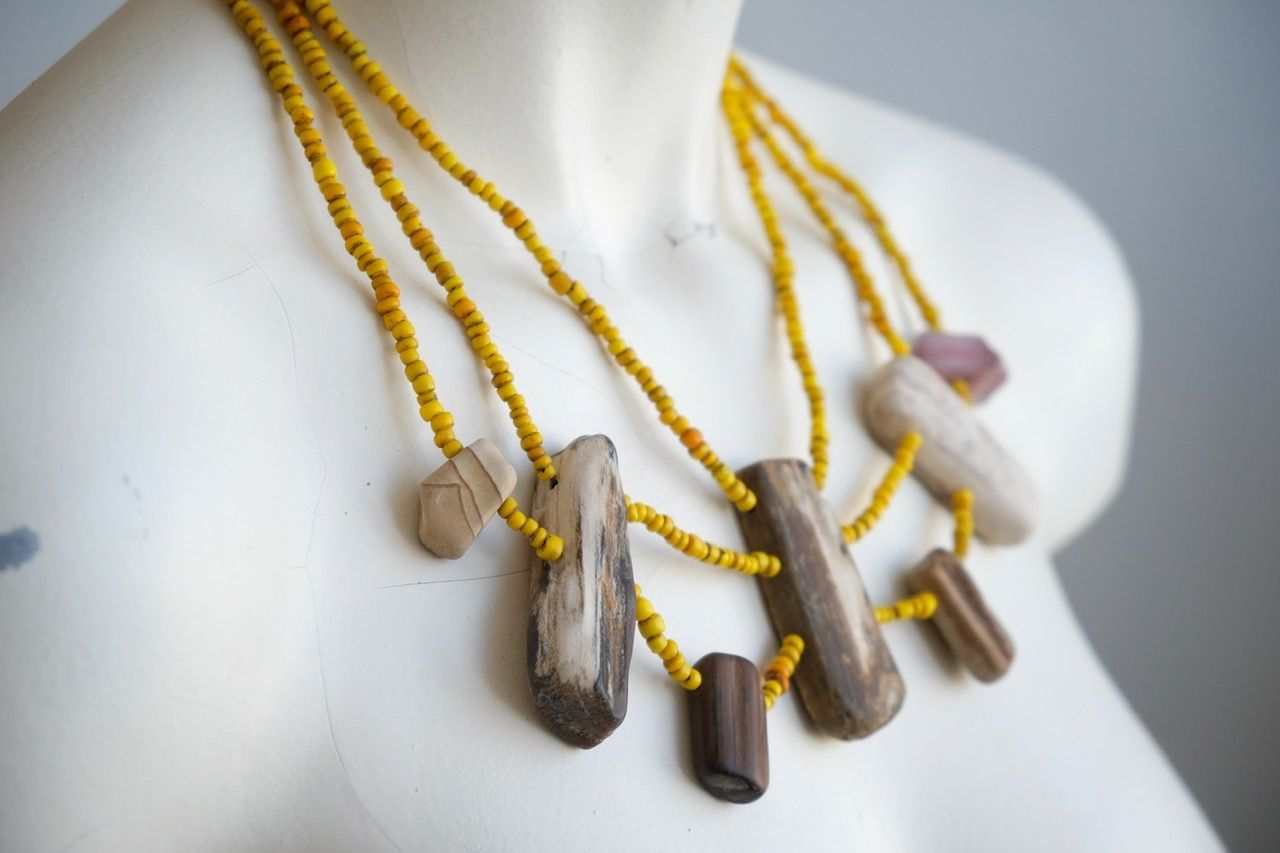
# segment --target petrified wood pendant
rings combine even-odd
[[[629,668],[635,630],[635,594],[627,531],[627,517],[614,446],[603,434],[578,438],[553,459],[558,475],[551,481],[537,481],[530,514],[564,539],[563,555],[554,562],[545,562],[531,552],[531,599],[527,638],[528,679],[539,716],[554,733],[572,745],[585,749],[597,745],[623,721],[627,708]]]
[[[752,661],[736,655],[712,653],[699,660],[696,666],[702,676],[701,686],[689,693],[690,723],[695,768],[701,784],[716,798],[735,803],[749,803],[763,795],[768,785],[768,758],[765,705],[763,700],[761,676]]]
[[[767,460],[740,470],[739,477],[760,497],[756,508],[738,516],[748,547],[778,555],[784,564],[780,575],[758,579],[777,636],[799,633],[806,640],[804,663],[793,677],[801,700],[817,727],[825,733],[844,740],[868,736],[892,719],[904,701],[905,686],[882,635],[854,561],[845,546],[831,510],[821,498],[808,465],[798,460]]]
[[[864,398],[864,412],[870,434],[883,449],[892,454],[903,437],[914,430],[924,438],[916,457],[913,473],[941,501],[949,506],[954,492],[965,487],[974,494],[974,531],[991,544],[1015,544],[1026,538],[1035,526],[1035,491],[1026,473],[999,445],[971,410],[933,368],[913,356],[900,356],[878,369],[871,378]]]
[[[1010,667],[1014,656],[1014,647],[1003,628],[993,615],[959,559],[949,551],[936,549],[906,576],[906,584],[913,594],[931,592],[938,598],[938,608],[931,620],[953,653],[974,676],[983,682],[992,682],[1004,675]]]

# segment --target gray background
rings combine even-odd
[[[1280,786],[1280,745],[1268,718],[1280,695],[1280,622],[1271,615],[1280,602],[1280,520],[1275,517],[1280,468],[1274,437],[1280,418],[1280,388],[1272,373],[1280,364],[1280,130],[1280,3],[1200,0],[1077,0],[1057,4],[971,0],[967,2],[747,2],[739,37],[741,45],[807,73],[963,130],[1019,154],[1062,178],[1108,223],[1127,256],[1138,285],[1143,313],[1142,377],[1131,472],[1117,504],[1060,561],[1063,578],[1081,620],[1109,669],[1205,807],[1226,842],[1235,849],[1280,850],[1280,810],[1272,801]],[[6,103],[112,11],[120,0],[0,0],[0,104]]]

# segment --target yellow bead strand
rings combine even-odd
[[[302,61],[319,87],[327,96],[334,113],[341,121],[354,148],[402,225],[402,231],[446,294],[449,308],[467,337],[472,351],[490,372],[493,386],[499,398],[506,404],[522,448],[541,479],[550,480],[557,474],[550,456],[543,446],[541,434],[515,384],[515,378],[510,366],[489,333],[489,327],[481,311],[465,289],[464,283],[419,217],[419,208],[411,203],[394,171],[392,160],[379,149],[364,118],[350,94],[332,72],[325,51],[313,33],[309,22],[295,0],[273,0],[279,22],[285,27]]]
[[[331,40],[341,48],[369,89],[395,113],[398,123],[408,131],[433,160],[496,213],[533,256],[552,289],[570,301],[619,366],[632,376],[657,410],[661,422],[680,440],[689,454],[705,468],[739,511],[749,511],[756,505],[757,497],[711,448],[702,435],[675,406],[675,402],[609,318],[604,306],[591,297],[585,286],[571,277],[540,238],[533,223],[521,209],[497,191],[496,186],[466,165],[432,129],[431,123],[410,105],[368,53],[367,47],[348,30],[326,0],[306,0],[306,7]]]
[[[962,560],[967,556],[973,531],[973,511],[974,498],[973,493],[968,489],[959,489],[952,495],[954,522],[955,520],[953,552],[957,558]]]
[[[722,93],[722,108],[730,126],[741,167],[746,176],[751,197],[764,228],[772,252],[771,273],[778,305],[783,317],[792,359],[798,369],[810,409],[810,450],[813,476],[819,489],[824,487],[829,461],[829,439],[826,422],[824,393],[809,353],[793,285],[794,267],[775,210],[764,188],[762,172],[750,149],[751,127],[744,113],[740,91],[726,86]]]
[[[766,710],[771,710],[779,696],[787,692],[790,686],[790,681],[799,663],[805,647],[802,637],[796,634],[790,634],[784,638],[777,656],[765,671],[765,680],[763,686],[763,694]]]
[[[551,562],[562,556],[564,544],[562,539],[557,535],[550,533],[533,518],[520,511],[518,503],[514,498],[508,497],[500,506],[497,512],[498,516],[506,521],[509,528],[525,537],[540,559]]]
[[[420,416],[432,428],[435,445],[450,459],[464,448],[453,431],[453,417],[436,396],[436,383],[419,351],[414,327],[400,306],[398,288],[388,272],[386,261],[376,254],[373,246],[363,235],[363,228],[347,196],[345,187],[338,179],[336,164],[329,158],[320,133],[313,123],[314,115],[305,102],[302,87],[295,82],[293,70],[284,57],[282,45],[271,34],[257,9],[246,0],[228,0],[227,4],[236,22],[256,48],[263,68],[292,123],[294,131],[312,168],[312,176],[328,206],[328,212],[344,239],[344,248],[369,280],[376,299],[376,308],[393,339],[406,376],[416,393]]]
[[[938,599],[932,592],[924,592],[900,600],[891,605],[875,607],[875,614],[877,621],[882,624],[902,620],[926,620],[930,618],[936,613],[938,606]]]
[[[625,496],[628,522],[644,525],[648,530],[657,534],[676,550],[703,563],[719,566],[748,575],[758,575],[772,577],[778,574],[782,567],[780,558],[763,552],[740,552],[710,543],[680,528],[670,516],[661,513],[648,504],[633,501],[629,496]]]
[[[671,679],[684,688],[691,691],[697,689],[703,682],[699,671],[688,663],[676,642],[664,636],[665,623],[661,616],[655,611],[650,601],[642,595],[641,587],[637,583],[635,587],[636,603],[636,618],[639,631],[651,650],[663,661],[666,670]]]
[[[294,72],[284,57],[282,45],[271,34],[256,7],[248,0],[227,0],[227,5],[235,21],[256,48],[271,85],[279,96],[312,170],[313,177],[328,205],[328,211],[344,240],[344,248],[369,279],[374,292],[376,309],[393,338],[407,378],[415,391],[420,416],[432,428],[435,445],[450,459],[464,448],[453,431],[454,417],[437,398],[435,381],[420,354],[414,327],[400,305],[398,287],[390,275],[386,261],[376,254],[338,177],[336,164],[329,158],[320,132],[313,124],[314,114],[306,105],[303,90],[294,80]],[[518,515],[521,523],[512,526],[524,535],[541,558],[550,561],[560,557],[564,541],[518,511],[518,503],[509,498],[499,511],[508,524]]]
[[[901,483],[910,473],[913,467],[916,454],[923,441],[919,433],[910,432],[903,437],[896,450],[893,463],[874,492],[870,503],[851,524],[841,527],[845,542],[851,544],[863,538],[877,523],[898,489]]]
[[[731,73],[755,101],[763,105],[773,122],[784,129],[815,171],[831,179],[854,199],[883,249],[897,267],[905,286],[927,325],[934,330],[941,329],[941,318],[936,306],[927,295],[912,268],[909,259],[897,243],[889,229],[886,220],[862,186],[821,154],[811,140],[781,108],[777,102],[760,87],[748,70],[737,58],[731,58],[730,63]]]
[[[748,105],[743,112],[753,131],[763,144],[780,170],[788,177],[815,216],[831,237],[834,247],[854,282],[856,295],[866,311],[866,318],[886,342],[894,354],[899,356],[909,354],[911,348],[892,326],[879,293],[860,253],[844,232],[816,189],[787,155],[773,135]]]

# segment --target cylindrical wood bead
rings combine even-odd
[[[576,747],[591,748],[601,742],[623,721],[627,707],[629,668],[635,633],[635,591],[627,531],[627,515],[614,446],[605,435],[581,436],[553,459],[558,474],[552,481],[537,481],[530,513],[565,540],[561,558],[549,563],[531,554],[531,599],[527,638],[527,677],[540,718],[555,734]]]
[[[774,628],[780,638],[797,633],[805,639],[804,662],[793,678],[801,700],[815,725],[828,735],[845,740],[870,735],[894,717],[905,698],[905,686],[890,653],[856,567],[830,509],[820,495],[809,467],[800,460],[765,460],[742,470],[738,475],[760,497],[756,508],[738,516],[748,546],[780,556],[784,568],[776,577],[758,579]]]
[[[768,754],[765,711],[761,677],[752,661],[736,655],[712,653],[699,660],[696,666],[702,676],[702,686],[689,693],[690,722],[695,769],[703,787],[717,798],[735,803],[749,803],[763,795],[768,785]]]
[[[894,358],[874,373],[866,388],[863,408],[869,432],[886,452],[893,453],[904,435],[917,431],[924,440],[916,456],[913,473],[943,504],[950,506],[953,493],[965,487],[974,493],[974,529],[978,536],[991,544],[1016,544],[1026,538],[1035,526],[1036,496],[1029,476],[998,443],[974,413],[933,368],[913,356]]]
[[[937,549],[926,556],[922,562],[907,575],[906,584],[913,594],[931,592],[937,597],[938,607],[931,620],[957,658],[978,679],[985,682],[995,681],[1007,672],[1013,662],[1014,646],[1000,623],[991,612],[962,563],[949,551]]]

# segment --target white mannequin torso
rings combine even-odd
[[[416,544],[416,483],[439,463],[360,278],[342,251],[276,101],[222,4],[135,0],[0,116],[2,302],[0,531],[26,525],[41,537],[38,554],[0,577],[3,673],[0,848],[23,849],[590,849],[606,838],[621,849],[721,846],[725,849],[1203,849],[1217,844],[1205,820],[1095,660],[1058,587],[1049,556],[1105,506],[1121,477],[1133,386],[1137,318],[1124,266],[1097,222],[1051,180],[986,147],[767,66],[758,73],[835,160],[859,175],[882,205],[953,329],[981,331],[1005,356],[1013,379],[980,414],[1032,474],[1041,492],[1041,530],[1022,547],[974,550],[970,569],[1019,648],[1012,673],[990,688],[959,674],[923,625],[885,627],[909,694],[899,718],[866,742],[838,743],[810,730],[793,695],[770,714],[771,790],[753,806],[726,806],[701,792],[689,766],[685,698],[638,643],[626,723],[588,753],[567,747],[538,726],[524,680],[527,546],[496,523],[459,562],[436,561]],[[715,109],[734,10],[672,2],[647,10],[564,1],[521,10],[518,40],[500,2],[339,9],[455,150],[525,208],[722,456],[736,465],[805,451],[806,409],[775,318],[760,232]],[[497,221],[412,148],[385,113],[352,87],[415,200],[487,315],[552,452],[586,432],[613,438],[627,491],[719,542],[739,542],[733,512]],[[861,325],[847,277],[792,192],[771,180],[794,248],[802,310],[829,401],[833,455],[827,495],[843,518],[860,506],[886,462],[855,418],[856,389],[884,353]],[[390,262],[462,440],[490,436],[513,462],[522,458],[499,404],[428,278],[311,87],[307,95],[373,241]],[[684,650],[734,652],[764,663],[777,648],[752,581],[687,561],[641,530],[631,532],[636,574]],[[947,533],[946,515],[909,482],[878,529],[853,550],[873,599],[900,595],[895,578]],[[867,234],[837,205],[882,282],[891,281]],[[501,53],[482,72],[472,39]],[[527,499],[533,475],[523,466],[517,496]]]

